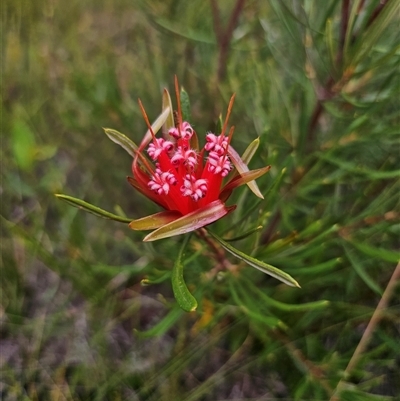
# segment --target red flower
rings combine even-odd
[[[235,95],[231,97],[226,118],[220,134],[207,133],[205,146],[199,150],[197,135],[190,123],[182,120],[182,116],[178,83],[175,77],[175,88],[178,106],[178,110],[173,118],[171,102],[168,92],[164,91],[164,110],[156,122],[151,126],[141,102],[139,104],[148,127],[148,131],[139,147],[135,147],[132,167],[133,177],[127,177],[130,184],[151,200],[163,207],[165,211],[130,222],[130,228],[137,230],[156,229],[145,237],[143,241],[150,241],[190,232],[213,222],[233,211],[237,206],[226,206],[225,203],[235,187],[245,184],[258,196],[262,196],[254,180],[267,172],[270,166],[250,172],[245,162],[230,145],[234,127],[225,135]],[[248,149],[246,159],[250,159],[258,145],[258,139]],[[163,125],[165,136],[157,139],[156,133]],[[224,185],[228,175],[233,175]]]

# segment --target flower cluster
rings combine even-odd
[[[235,187],[245,184],[258,196],[262,196],[254,180],[269,171],[269,166],[256,170],[250,171],[246,163],[230,145],[234,127],[226,134],[228,122],[235,96],[232,96],[224,123],[219,134],[211,133],[206,134],[204,147],[200,149],[196,132],[190,123],[182,119],[179,89],[176,80],[175,85],[178,107],[177,113],[173,114],[169,94],[165,90],[164,94],[168,101],[156,122],[151,125],[141,102],[139,104],[148,127],[148,131],[139,147],[134,148],[134,158],[132,166],[133,176],[128,178],[129,182],[144,195],[164,208],[164,212],[130,222],[130,228],[137,230],[156,229],[144,239],[153,240],[189,232],[211,223],[231,212],[236,206],[226,206],[225,202]],[[156,137],[156,132],[162,127],[163,137]],[[252,146],[248,154],[253,154],[258,143]]]
[[[186,95],[185,91],[180,92],[178,83],[175,76],[175,89],[177,101],[177,111],[173,112],[172,103],[168,91],[164,90],[162,112],[151,125],[140,99],[139,104],[148,129],[139,146],[123,134],[113,129],[105,128],[105,132],[108,137],[127,151],[133,158],[132,169],[133,177],[128,177],[128,182],[146,197],[165,209],[155,214],[134,220],[130,218],[108,212],[87,202],[67,195],[57,194],[56,196],[72,205],[96,215],[124,223],[129,223],[129,227],[134,230],[153,230],[143,241],[152,241],[187,233],[204,227],[227,215],[235,209],[235,205],[227,206],[226,202],[235,188],[246,184],[257,197],[263,198],[255,180],[270,170],[270,165],[256,170],[249,170],[248,164],[258,148],[259,140],[255,139],[240,156],[231,145],[234,127],[227,130],[235,95],[231,97],[225,119],[218,135],[210,132],[206,134],[204,147],[200,148],[197,134],[189,122],[183,120],[181,106],[180,93]],[[272,266],[243,253],[233,247],[210,231],[207,233],[218,242],[222,248],[254,267],[290,285],[299,287],[298,283],[289,275]],[[181,261],[188,239],[183,244],[172,274],[172,281],[174,293],[181,307],[187,311],[194,311],[198,304],[184,284],[182,274],[183,265]],[[162,137],[155,137],[161,129]],[[184,105],[188,106],[188,98]]]
[[[191,146],[191,140],[195,133],[191,125],[185,121],[168,130],[169,139],[153,138],[146,151],[155,165],[155,169],[146,186],[158,195],[160,201],[167,209],[178,211],[185,215],[218,199],[222,180],[233,169],[227,153],[228,147],[228,138],[223,134],[217,136],[211,133],[206,135],[206,146],[199,152]]]

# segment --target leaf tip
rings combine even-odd
[[[300,284],[295,280],[293,278],[293,281],[294,287],[301,288]]]
[[[155,240],[155,238],[151,237],[151,234],[153,233],[151,233],[147,235],[143,238],[143,242],[150,242]],[[128,226],[131,228],[131,225]]]

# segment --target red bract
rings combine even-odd
[[[133,176],[128,178],[129,182],[144,195],[164,208],[166,211],[131,222],[130,227],[135,230],[157,229],[143,239],[149,241],[164,238],[189,232],[214,222],[234,210],[236,206],[226,206],[225,203],[235,187],[245,184],[258,196],[263,198],[254,180],[267,172],[271,166],[249,172],[247,165],[230,145],[234,127],[225,135],[235,95],[231,98],[223,127],[220,134],[207,133],[204,147],[199,150],[197,135],[190,123],[182,120],[182,116],[178,83],[175,77],[175,86],[178,108],[173,119],[168,91],[164,95],[168,103],[159,119],[158,124],[151,126],[141,102],[139,104],[148,127],[148,131],[139,147],[134,150],[134,158],[132,166]],[[159,128],[164,125],[165,136],[157,139],[155,130]],[[250,149],[248,158],[254,153],[254,149]],[[174,126],[168,126],[168,122],[174,121]],[[231,180],[226,176],[232,175]],[[224,186],[224,179],[228,180]]]

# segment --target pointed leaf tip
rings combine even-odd
[[[242,155],[242,157],[241,157],[244,163],[248,165],[253,157],[259,146],[260,142],[260,140],[258,136],[257,138],[250,143]]]
[[[134,158],[138,148],[136,144],[125,135],[113,129],[107,128],[103,128],[104,131],[110,140],[119,145],[128,153]]]
[[[206,231],[221,244],[220,245],[227,251],[233,255],[246,263],[251,266],[277,279],[290,286],[295,287],[301,288],[298,282],[288,274],[277,268],[264,262],[254,258],[240,251],[209,230]]]
[[[231,145],[229,145],[228,150],[228,154],[230,157],[232,162],[240,175],[242,175],[250,171],[247,165],[236,151]],[[247,185],[252,192],[258,197],[262,199],[263,199],[263,196],[260,191],[258,187],[258,186],[254,180],[247,182]],[[249,156],[251,155],[250,153]]]

